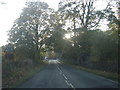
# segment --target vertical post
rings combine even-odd
[[[0,89],[2,89],[2,48],[0,48],[0,55],[1,53],[0,58]]]

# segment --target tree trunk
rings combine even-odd
[[[39,41],[38,30],[38,24],[36,24],[35,35],[36,44],[35,49],[36,49],[35,52],[35,61],[38,61],[39,59],[40,54],[39,51],[39,44],[38,39]]]

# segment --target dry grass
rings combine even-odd
[[[34,65],[30,66],[32,65],[29,66],[25,65],[27,66],[15,67],[17,68],[13,67],[12,70],[12,71],[3,72],[2,75],[3,73],[2,82],[2,86],[5,88],[12,88],[16,87],[27,80],[40,70],[45,64],[36,64],[38,65]],[[9,70],[9,68],[5,68],[4,70]],[[6,74],[8,75],[5,75]]]

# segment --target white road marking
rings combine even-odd
[[[59,71],[63,73],[62,71],[58,66],[57,64],[57,69],[58,67]]]
[[[57,64],[57,67],[60,72],[61,75],[62,73],[62,75],[65,79],[66,84],[72,88],[74,89],[72,90],[75,90],[74,85],[73,87],[72,83],[70,83],[68,79],[59,67]]]
[[[73,90],[75,90],[74,86],[67,80],[64,81],[68,84],[66,85],[71,86],[69,87],[73,88]]]
[[[70,86],[75,90],[74,86],[70,83]]]
[[[66,82],[68,86],[70,86],[67,80],[64,81]]]
[[[62,72],[58,66],[56,65],[58,69],[60,72],[61,75],[62,73]]]
[[[63,77],[67,80],[67,78],[63,73]]]

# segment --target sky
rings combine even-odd
[[[25,6],[25,2],[27,1],[31,1],[31,0],[0,0],[0,46],[7,44],[8,35],[6,34],[8,34],[8,30],[10,30],[14,22],[19,16],[22,11],[22,10]],[[58,8],[58,4],[60,0],[40,0],[45,2],[48,3],[49,7],[54,8],[56,11]],[[105,8],[103,7],[106,6],[106,3],[102,2],[106,0],[100,0],[98,1],[100,2],[96,3],[96,7],[99,9]],[[1,2],[4,2],[2,5]],[[32,1],[36,1],[37,0],[33,0]]]

